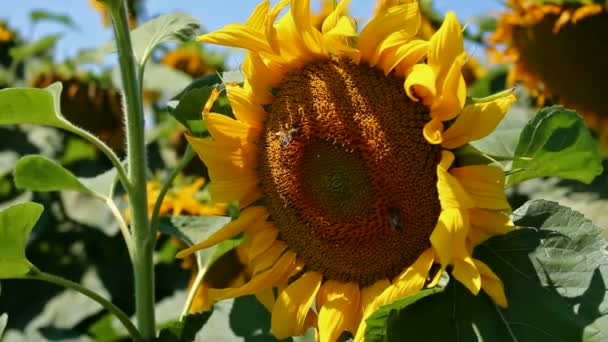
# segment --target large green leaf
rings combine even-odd
[[[80,179],[56,162],[40,155],[31,155],[21,158],[17,163],[15,169],[15,185],[20,188],[37,191],[49,191],[70,190],[85,193],[103,199],[108,198],[112,191],[116,178],[116,171],[114,168],[94,178],[84,178]]]
[[[602,172],[601,160],[598,146],[592,137],[583,120],[576,112],[559,106],[552,106],[540,110],[536,115],[526,126],[522,132],[515,152],[512,167],[513,173],[507,178],[507,187],[531,178],[551,176],[575,180],[586,183],[590,182]]]
[[[66,129],[72,125],[60,114],[60,95],[62,88],[61,83],[57,82],[44,89],[32,88],[11,88],[0,90],[0,125],[19,124],[34,124],[47,125]]]
[[[131,32],[134,53],[138,62],[143,66],[147,61],[155,47],[164,42],[178,42],[192,40],[200,29],[200,23],[196,18],[184,13],[171,13],[153,19],[139,26]]]
[[[43,206],[39,204],[31,202],[27,202],[12,206],[0,212],[0,279],[13,278],[24,276],[32,269],[32,265],[27,259],[25,255],[26,242],[30,232],[41,215],[43,210]]]
[[[452,280],[444,291],[430,296],[419,298],[400,310],[394,310],[389,316],[376,316],[383,313],[381,309],[370,318],[370,326],[382,325],[375,319],[382,319],[386,327],[385,331],[367,330],[366,341],[401,341],[406,339],[432,341],[594,341],[606,341],[608,337],[606,282],[608,278],[608,243],[601,236],[601,230],[580,214],[555,203],[540,200],[528,202],[514,213],[514,222],[522,228],[503,236],[494,237],[476,248],[475,257],[485,262],[503,280],[509,304],[507,309],[498,308],[486,294],[473,295],[457,281]],[[413,301],[407,298],[402,301]]]

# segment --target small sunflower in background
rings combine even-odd
[[[8,25],[4,22],[0,21],[0,67],[4,67],[6,69],[10,68],[12,63],[13,63],[13,59],[9,53],[10,49],[18,45],[19,44],[19,40],[16,33],[8,27]],[[18,68],[17,73],[19,77],[23,77],[23,63]],[[0,89],[8,85],[5,84],[3,86],[4,80],[0,80]]]
[[[504,171],[489,165],[461,165],[453,150],[491,133],[515,98],[508,91],[481,103],[468,103],[462,69],[469,58],[463,47],[462,27],[450,11],[439,29],[428,41],[417,36],[422,21],[417,1],[382,1],[374,17],[357,34],[354,19],[345,15],[349,1],[340,1],[318,29],[313,24],[309,0],[284,0],[271,7],[269,0],[259,4],[245,24],[232,24],[197,38],[202,42],[248,49],[242,68],[244,85],[225,85],[235,118],[205,111],[203,115],[212,139],[187,136],[190,143],[209,169],[211,199],[221,202],[238,201],[241,211],[238,218],[199,244],[177,254],[180,258],[243,233],[243,246],[248,251],[246,259],[252,278],[242,286],[207,290],[211,301],[253,294],[272,312],[272,333],[280,339],[304,333],[310,327],[316,327],[321,342],[335,341],[346,330],[355,336],[355,341],[363,341],[367,317],[381,306],[435,285],[448,266],[453,277],[476,295],[483,289],[499,306],[508,306],[501,279],[484,263],[472,257],[473,248],[485,239],[514,229],[507,215],[511,209],[504,194]]]
[[[44,88],[55,82],[62,82],[63,88],[61,95],[61,112],[66,119],[80,127],[94,134],[115,151],[122,152],[125,146],[125,134],[123,112],[120,91],[113,87],[109,81],[89,74],[76,75],[54,71],[44,71],[35,76],[31,83],[32,87]]]
[[[136,28],[137,24],[143,10],[143,0],[127,0],[128,12],[128,19],[130,28]],[[102,2],[98,0],[89,0],[89,3],[92,8],[101,13],[102,17],[102,23],[105,28],[111,25],[110,13]]]
[[[174,69],[179,70],[189,75],[194,78],[199,78],[207,75],[224,72],[225,68],[223,56],[219,56],[206,52],[202,49],[201,45],[194,42],[186,42],[174,49],[167,51],[161,59],[161,63],[162,63]]]
[[[498,28],[490,39],[493,47],[490,51],[494,61],[505,64],[514,63],[508,78],[511,83],[519,81],[526,85],[534,96],[538,96],[540,106],[547,99],[574,109],[583,115],[588,125],[597,132],[605,149],[608,144],[608,101],[604,84],[608,74],[608,5],[597,1],[551,1],[511,0],[507,2],[508,9],[498,18]]]

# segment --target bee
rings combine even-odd
[[[389,222],[391,226],[392,230],[400,232],[402,231],[403,227],[399,211],[397,208],[392,207],[388,209],[388,214]]]
[[[275,132],[275,135],[278,136],[280,145],[283,147],[287,147],[293,140],[295,135],[299,132],[299,128],[294,127],[286,130],[281,130],[277,132]]]

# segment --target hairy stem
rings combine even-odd
[[[141,80],[138,76],[136,60],[133,52],[127,18],[127,8],[124,0],[104,0],[111,14],[116,41],[123,88],[126,115],[128,175],[131,184],[127,189],[131,214],[131,230],[134,241],[134,257],[133,264],[135,284],[135,290],[137,325],[144,340],[149,341],[155,338],[155,314],[154,310],[155,296],[155,285],[153,255],[156,238],[148,222],[146,176],[147,163],[144,130],[144,118],[140,84]]]

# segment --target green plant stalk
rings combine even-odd
[[[168,178],[165,181],[162,187],[156,200],[154,205],[150,222],[151,229],[155,235],[158,227],[158,221],[160,209],[165,196],[172,184],[177,175],[183,170],[194,157],[194,152],[189,144],[181,160],[172,171]]]
[[[127,189],[131,214],[131,229],[134,240],[134,257],[133,264],[135,283],[135,291],[137,324],[144,341],[150,341],[154,339],[156,334],[154,305],[155,301],[155,284],[153,255],[156,238],[148,222],[147,203],[146,174],[147,163],[144,132],[144,122],[142,98],[139,84],[143,80],[139,80],[127,20],[127,8],[124,0],[105,0],[111,15],[116,41],[123,88],[126,114],[127,148],[128,169],[130,185]]]
[[[128,316],[119,308],[112,303],[95,292],[86,288],[79,284],[71,281],[67,279],[43,272],[33,267],[32,271],[23,279],[34,279],[44,281],[77,291],[97,302],[118,318],[130,334],[134,342],[138,342],[143,341],[142,337],[137,329],[130,320]]]

